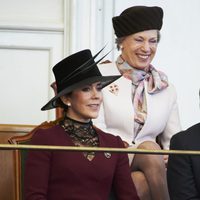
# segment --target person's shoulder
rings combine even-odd
[[[99,64],[98,63],[98,67],[101,73],[104,75],[116,74],[116,75],[120,74],[119,71],[116,66],[115,62],[112,62],[108,60],[107,60],[105,61],[104,61]]]
[[[116,67],[116,64],[115,63],[110,61],[111,60],[107,60],[105,61],[104,61],[98,64],[98,68],[101,70],[102,69],[113,69],[111,68]]]
[[[95,126],[94,127],[97,133],[101,135],[103,137],[110,139],[115,139],[118,137],[110,133],[105,132],[99,128]]]
[[[192,135],[198,135],[200,138],[200,123],[198,123],[188,128],[188,129],[184,132],[189,134]]]
[[[185,134],[187,137],[189,132],[189,134],[196,134],[200,135],[200,123],[196,123],[198,124],[195,124],[186,129],[187,130],[182,131],[182,134]],[[180,134],[181,136],[181,133]]]
[[[55,140],[52,138],[57,137],[57,133],[62,130],[59,125],[54,125],[54,126],[47,128],[38,128],[35,132],[32,138],[32,142],[35,143],[45,143],[51,140]]]
[[[107,64],[109,64],[113,63],[109,60],[106,60],[99,63],[100,66]]]
[[[57,132],[60,128],[60,126],[58,125],[54,125],[52,126],[47,128],[43,128],[41,127],[40,129],[40,127],[36,130],[35,135],[40,134],[38,135],[45,134],[49,134],[47,135],[54,134],[56,130]]]
[[[182,141],[186,141],[187,143],[194,139],[194,138],[199,137],[200,139],[200,123],[199,123],[197,124],[196,124],[192,126],[187,129],[177,133],[176,134],[172,136],[171,141],[171,142]]]
[[[95,128],[95,129],[100,137],[105,141],[103,142],[105,142],[111,145],[111,146],[124,147],[124,144],[120,136],[116,136],[110,133],[105,132],[102,130],[96,127]]]

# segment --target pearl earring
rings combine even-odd
[[[70,107],[71,105],[70,101],[68,104],[67,102],[67,106]]]

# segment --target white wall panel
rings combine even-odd
[[[38,124],[46,120],[53,120],[55,117],[55,111],[40,111],[40,109],[48,100],[54,96],[53,90],[49,86],[54,80],[51,69],[59,61],[63,58],[63,34],[59,33],[24,31],[2,31],[0,34],[0,87],[3,94],[0,100],[0,123],[32,124]]]
[[[12,0],[0,0],[0,17],[1,21],[0,25],[18,24],[21,25],[31,25],[29,26],[37,25],[45,27],[48,24],[52,24],[56,26],[61,26],[63,23],[64,18],[63,17],[63,0],[16,0],[18,1]]]
[[[35,49],[16,48],[8,47],[8,48],[0,46],[0,80],[1,90],[0,111],[1,109],[0,122],[3,123],[8,123],[31,124],[35,123],[37,124],[48,119],[48,112],[40,112],[40,108],[49,97],[47,87],[49,84],[49,82],[47,74],[49,74],[49,67],[50,53],[48,49],[45,50]]]

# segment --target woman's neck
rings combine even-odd
[[[65,119],[68,119],[75,122],[75,123],[86,124],[90,123],[91,121],[91,119],[84,120],[78,119],[77,119],[74,117],[67,114],[65,115]]]

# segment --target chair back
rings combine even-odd
[[[0,199],[3,200],[17,200],[16,196],[15,183],[15,167],[14,154],[15,150],[0,150]],[[9,138],[16,136],[22,136],[32,131],[35,127],[34,125],[29,125],[9,124],[0,124],[0,143],[3,144],[8,144],[9,142],[8,143]]]

